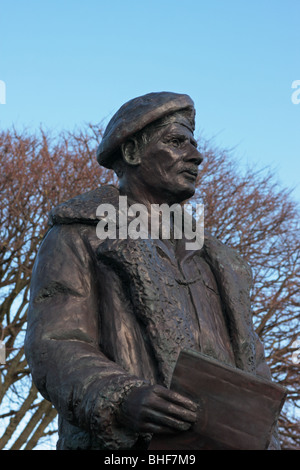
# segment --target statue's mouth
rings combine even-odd
[[[198,174],[198,170],[195,168],[186,168],[181,171],[181,172],[186,174],[194,179],[197,178]]]

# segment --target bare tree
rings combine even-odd
[[[61,202],[103,184],[115,182],[113,174],[99,167],[95,158],[96,147],[102,135],[101,125],[87,125],[84,129],[55,136],[42,130],[36,134],[13,130],[0,133],[0,157],[1,161],[0,190],[1,243],[0,250],[0,293],[1,297],[0,316],[0,337],[5,343],[7,353],[6,364],[0,366],[0,449],[34,449],[52,435],[56,436],[56,412],[50,403],[41,397],[32,382],[24,354],[23,347],[31,271],[41,241],[47,230],[47,219],[50,209]],[[299,365],[292,361],[293,343],[299,336],[299,260],[298,213],[289,191],[281,189],[274,176],[269,171],[248,169],[244,174],[229,152],[215,148],[212,144],[201,137],[199,145],[204,157],[195,197],[205,204],[205,226],[221,241],[238,249],[252,267],[254,280],[252,295],[255,328],[266,346],[266,354],[274,379],[288,388],[288,399],[280,420],[280,431],[283,448],[297,449],[300,443],[299,405]]]

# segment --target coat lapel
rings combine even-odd
[[[162,249],[151,240],[111,240],[107,239],[100,244],[97,250],[97,256],[100,261],[116,271],[123,280],[124,287],[128,290],[135,314],[144,326],[160,373],[161,382],[164,386],[169,386],[174,368],[179,354],[182,349],[193,349],[195,343],[191,326],[187,320],[188,316],[187,307],[182,291],[175,278],[174,273],[170,264],[162,263],[156,248]]]
[[[255,360],[255,335],[252,323],[252,316],[250,300],[250,289],[252,285],[252,274],[250,268],[240,257],[236,251],[223,244],[211,236],[206,235],[204,247],[205,256],[211,267],[215,276],[221,296],[233,346],[237,367],[249,372],[255,372],[256,367]]]

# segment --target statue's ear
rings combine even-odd
[[[121,149],[124,161],[128,164],[131,165],[136,165],[140,164],[141,160],[139,149],[139,147],[136,138],[132,138],[128,140],[123,144],[122,143]]]

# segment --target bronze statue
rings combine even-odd
[[[50,215],[50,228],[40,248],[33,271],[26,343],[26,354],[34,381],[42,395],[53,403],[59,414],[59,434],[58,449],[147,449],[152,433],[161,434],[182,432],[190,428],[196,420],[197,406],[192,400],[168,388],[179,353],[184,349],[199,351],[221,362],[269,379],[270,373],[264,357],[263,347],[253,329],[249,294],[252,280],[249,267],[236,252],[206,233],[203,248],[187,251],[184,239],[120,238],[98,238],[96,228],[99,221],[108,222],[96,209],[102,204],[108,204],[117,209],[120,196],[126,196],[128,205],[139,203],[149,209],[152,204],[180,204],[194,194],[198,167],[202,160],[193,135],[195,113],[193,101],[187,95],[162,92],[149,94],[132,100],[121,107],[108,124],[97,153],[98,164],[114,170],[119,177],[119,187],[105,186],[74,198],[53,209]],[[280,448],[277,438],[273,436],[271,448]]]

